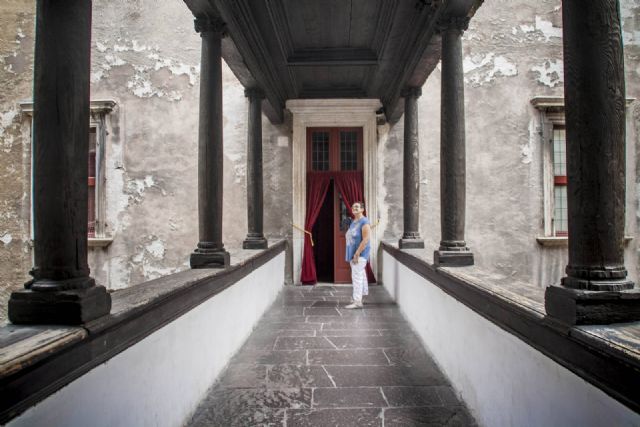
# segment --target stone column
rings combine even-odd
[[[247,203],[248,225],[248,233],[246,238],[243,242],[243,249],[263,249],[267,248],[267,241],[263,234],[263,189],[262,156],[262,115],[261,106],[264,93],[258,89],[247,89],[244,94],[249,100],[248,129],[247,154]]]
[[[34,279],[25,285],[26,289],[12,293],[9,303],[9,319],[14,323],[37,324],[79,324],[110,313],[111,299],[104,286],[97,286],[91,277],[87,261],[88,203],[88,152],[90,96],[89,87],[91,32],[91,2],[87,0],[38,0],[36,7],[36,34],[34,68],[34,100],[33,193],[35,265],[30,273]]]
[[[465,17],[452,17],[441,28],[442,33],[441,114],[441,160],[440,164],[441,176],[441,240],[439,249],[434,252],[434,264],[446,266],[462,266],[473,265],[474,261],[473,254],[465,244],[465,195],[466,187],[465,134],[464,90],[461,35],[467,27],[469,19]]]
[[[202,42],[200,84],[200,103],[198,149],[198,181],[199,239],[197,247],[191,255],[190,262],[192,268],[223,268],[228,266],[230,261],[229,253],[225,249],[222,240],[223,196],[223,139],[221,41],[226,25],[220,20],[196,18],[195,23],[195,30],[201,34]]]
[[[545,304],[548,314],[570,324],[607,323],[640,319],[640,293],[636,290],[624,291],[633,288],[634,284],[626,279],[627,273],[624,263],[625,173],[625,88],[623,54],[618,0],[563,0],[563,22],[567,150],[569,261],[561,287],[551,286],[546,289]]]
[[[399,241],[399,247],[411,249],[416,248],[424,248],[424,242],[421,238],[419,232],[419,161],[418,106],[417,101],[422,92],[420,87],[412,87],[406,89],[403,94],[405,104],[404,117],[404,147],[403,170],[403,206],[404,228],[403,236]]]

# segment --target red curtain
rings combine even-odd
[[[305,224],[305,230],[311,231],[316,221],[323,203],[326,196],[331,177],[331,174],[324,172],[307,172],[307,206]],[[316,268],[314,258],[314,254],[310,236],[305,232],[304,247],[302,265],[301,282],[304,284],[315,284],[317,281]]]
[[[333,177],[336,187],[340,193],[345,203],[350,216],[353,218],[351,207],[354,202],[359,201],[365,203],[365,216],[366,214],[366,203],[363,194],[363,175],[361,171],[335,172]],[[367,278],[369,283],[376,283],[369,261],[366,267]]]

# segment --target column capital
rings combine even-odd
[[[221,34],[224,38],[227,34],[227,30],[226,23],[219,18],[211,18],[205,17],[203,18],[198,18],[194,19],[194,28],[196,32],[201,33],[201,36],[206,33],[212,32]]]
[[[437,31],[441,33],[448,30],[456,30],[461,33],[467,30],[470,20],[470,18],[466,16],[445,16],[440,19],[437,24]]]
[[[413,97],[417,98],[421,96],[422,94],[422,88],[420,87],[407,87],[402,91],[401,95],[406,98],[409,97]]]
[[[263,99],[265,98],[265,94],[263,90],[259,88],[246,88],[244,92],[245,96],[246,97],[252,99]]]

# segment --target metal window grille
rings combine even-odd
[[[553,224],[554,234],[557,236],[568,236],[567,188],[566,163],[566,130],[562,127],[554,127],[553,132],[553,159],[554,181],[554,201]]]
[[[91,126],[89,136],[88,176],[88,237],[95,237],[96,233],[96,157],[96,128]]]
[[[329,171],[329,132],[317,131],[319,132],[312,132],[312,169],[315,171]]]
[[[358,131],[340,131],[340,160],[341,170],[345,171],[352,170],[357,170],[358,165],[357,150]]]

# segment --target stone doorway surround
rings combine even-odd
[[[378,221],[377,180],[377,144],[376,113],[382,106],[380,100],[376,99],[297,99],[286,101],[286,108],[292,113],[293,133],[292,181],[293,195],[293,222],[292,226],[293,244],[293,284],[300,284],[300,279],[304,238],[304,233],[293,226],[304,227],[306,212],[306,128],[311,127],[363,127],[363,162],[364,194],[367,213],[373,225]],[[378,246],[377,226],[372,229],[371,244],[371,265],[374,273],[379,281],[376,261]]]

